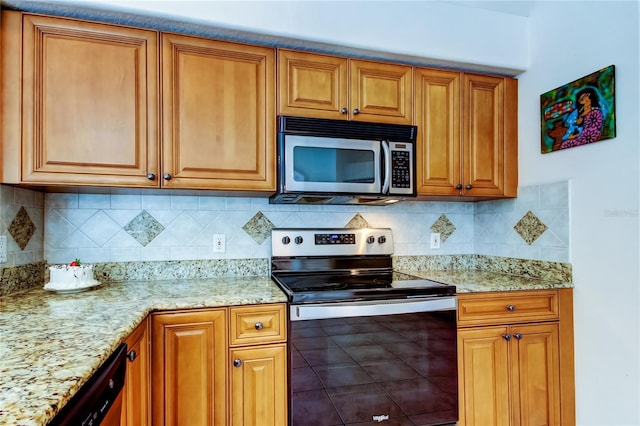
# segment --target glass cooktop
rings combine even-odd
[[[274,272],[271,277],[288,296],[291,303],[311,303],[389,299],[395,299],[444,296],[455,294],[455,286],[396,272],[356,273],[358,274],[328,272],[315,274],[309,273]]]

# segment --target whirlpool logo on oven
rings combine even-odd
[[[389,420],[389,415],[374,415],[373,417],[373,421],[382,422],[386,420]]]

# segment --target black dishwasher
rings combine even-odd
[[[101,425],[110,426],[119,425],[122,402],[122,391],[125,379],[126,365],[127,345],[123,343],[118,348],[101,366],[62,409],[49,424],[49,426],[62,426],[66,425],[93,426]]]

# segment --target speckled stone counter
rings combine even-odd
[[[151,311],[200,308],[267,303],[286,302],[286,297],[268,277],[228,277],[208,279],[173,279],[152,281],[132,280],[132,272],[118,264],[118,270],[130,271],[119,275],[105,274],[129,280],[107,284],[95,290],[71,295],[60,295],[39,289],[18,293],[0,298],[0,425],[45,425],[77,391],[118,345]],[[506,271],[542,272],[536,278],[501,272],[471,269],[479,265],[485,267],[487,262],[483,257],[448,256],[438,258],[436,263],[430,258],[416,257],[398,258],[394,260],[397,270],[411,275],[455,285],[458,293],[547,289],[573,287],[565,265],[534,265],[528,269],[523,269],[522,262],[499,262],[497,266]]]
[[[82,293],[62,295],[39,289],[0,298],[0,425],[45,425],[76,392],[102,363],[148,314],[153,311],[285,302],[287,298],[268,277],[226,277],[216,279],[148,281],[133,281],[105,284],[99,288]]]
[[[483,292],[502,291],[531,290],[539,290],[561,288],[573,288],[573,283],[566,281],[554,281],[545,279],[520,276],[502,273],[476,270],[400,270],[400,272],[431,280],[455,285],[457,293]]]

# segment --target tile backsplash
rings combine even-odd
[[[384,207],[368,206],[326,206],[270,205],[267,198],[221,197],[194,193],[139,191],[104,193],[45,193],[4,185],[0,185],[0,234],[7,236],[8,255],[6,263],[0,263],[0,268],[31,264],[45,260],[51,263],[65,263],[76,258],[93,263],[107,262],[267,258],[271,256],[270,231],[272,227],[388,227],[394,230],[395,256],[474,254],[563,262],[569,262],[569,182],[560,182],[519,188],[519,198],[474,203],[410,201]],[[225,234],[226,252],[217,254],[213,251],[213,234]],[[441,232],[441,250],[429,249],[430,232]]]
[[[554,183],[523,187],[519,187],[518,198],[489,201],[477,203],[474,218],[474,250],[476,254],[558,262],[570,262],[570,245],[569,198],[570,182],[565,181]]]
[[[31,264],[44,260],[44,214],[45,194],[32,190],[4,185],[0,185],[0,235],[6,237],[7,262],[0,263],[0,268]]]

